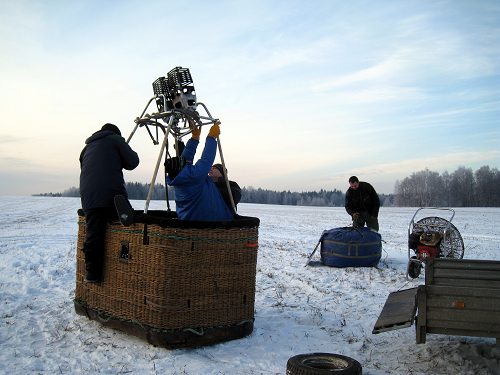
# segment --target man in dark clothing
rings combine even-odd
[[[208,174],[212,180],[216,185],[221,193],[224,200],[227,206],[232,210],[232,206],[226,181],[224,177],[223,168],[222,164],[214,164]],[[241,189],[237,183],[233,181],[229,180],[230,188],[235,208],[241,199]],[[226,171],[227,174],[227,168]]]
[[[118,220],[118,216],[114,204],[114,196],[120,195],[128,197],[123,176],[122,169],[133,170],[139,163],[139,157],[130,147],[121,136],[120,130],[115,125],[107,123],[85,141],[86,145],[82,151],[79,159],[81,168],[80,181],[80,191],[82,207],[85,215],[87,228],[84,246],[86,270],[86,282],[93,283],[100,283],[101,278],[104,248],[105,228],[108,219]]]
[[[378,215],[380,204],[380,200],[374,188],[368,182],[360,182],[356,176],[352,176],[349,180],[350,187],[345,194],[345,208],[348,214],[352,216],[353,220],[353,226],[361,227],[365,225],[369,228],[377,231],[379,230]]]

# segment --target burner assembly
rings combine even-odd
[[[160,77],[152,83],[154,95],[148,102],[141,115],[135,119],[135,126],[127,140],[128,144],[139,128],[145,128],[154,144],[157,145],[161,143],[161,147],[151,183],[144,211],[147,213],[152,192],[163,156],[165,151],[165,166],[170,165],[173,157],[178,156],[182,153],[183,145],[182,138],[191,133],[194,125],[202,126],[215,124],[220,121],[211,115],[204,103],[198,102],[191,74],[188,68],[177,67],[168,72],[167,77]],[[225,166],[220,139],[217,139],[220,158],[225,171]],[[170,134],[172,138],[174,151],[170,154],[168,140]],[[150,114],[146,112],[151,108],[155,111]],[[167,206],[170,211],[169,200],[167,195]],[[151,105],[154,101],[156,108]],[[202,114],[198,113],[202,109]]]

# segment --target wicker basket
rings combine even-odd
[[[106,324],[145,338],[156,345],[172,348],[177,347],[207,345],[248,335],[253,329],[259,219],[241,216],[231,221],[207,222],[183,221],[177,220],[174,213],[162,211],[134,212],[134,225],[125,228],[120,222],[108,223],[107,227],[103,271],[103,280],[100,286],[83,282],[85,275],[85,260],[83,250],[86,228],[83,212],[79,209],[79,226],[76,277],[75,308],[78,313]]]

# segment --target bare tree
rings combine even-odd
[[[396,206],[408,207],[415,206],[415,192],[413,188],[413,185],[410,178],[406,177],[403,181],[396,181],[395,188],[395,192],[396,198],[395,200]]]
[[[406,178],[402,182],[397,181],[395,186],[396,202],[396,206],[423,207],[436,206],[441,203],[443,192],[443,182],[439,175],[439,173],[430,171],[427,167],[425,170],[418,172],[414,172],[411,176]]]
[[[490,169],[490,166],[483,166],[477,170],[474,174],[476,183],[476,202],[478,206],[483,207],[500,206],[500,174],[497,168]]]
[[[456,206],[467,207],[472,207],[474,204],[474,188],[475,186],[474,175],[471,168],[467,168],[463,166],[459,166],[457,170],[452,174],[452,195],[453,201]]]
[[[451,207],[452,203],[451,190],[451,175],[447,172],[449,171],[445,171],[442,175],[441,177],[443,189],[442,193],[443,205],[446,206]]]
[[[63,191],[61,194],[62,197],[80,197],[80,189],[77,187],[72,187]]]
[[[474,173],[471,168],[467,168],[463,166],[459,166],[451,175],[446,171],[440,176],[438,172],[429,171],[428,167],[424,171],[415,172],[401,181],[396,181],[394,190],[396,206],[422,207],[437,206],[454,206],[471,207],[475,205],[483,206],[500,206],[500,173],[497,168],[490,169],[490,166],[483,166]]]

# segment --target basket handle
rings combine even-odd
[[[128,241],[121,241],[120,243],[121,249],[119,253],[119,262],[122,263],[128,263],[128,259],[132,259],[132,257],[130,253],[130,242]]]

